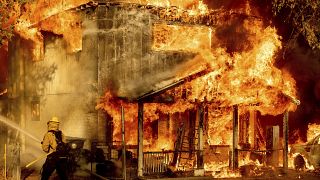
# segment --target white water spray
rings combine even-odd
[[[29,137],[36,141],[40,143],[42,141],[36,138],[36,137],[25,130],[21,128],[20,127],[19,125],[11,121],[7,118],[2,116],[0,116],[0,122],[1,122],[10,127],[15,129]]]

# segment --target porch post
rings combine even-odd
[[[204,115],[204,109],[202,103],[198,108],[198,116],[199,121],[198,130],[198,145],[197,162],[197,167],[198,169],[202,169],[204,168],[203,153],[203,148],[204,144],[203,139],[203,131]]]
[[[286,110],[283,117],[283,167],[285,172],[287,171],[288,167],[288,124],[289,114],[288,110]]]
[[[124,180],[128,179],[126,177],[126,150],[125,135],[125,123],[124,108],[125,107],[121,106],[121,114],[122,130],[122,175]]]
[[[143,102],[138,102],[138,177],[142,177],[143,175]]]
[[[238,105],[234,105],[233,108],[233,134],[232,151],[232,158],[231,162],[232,170],[236,170],[238,167],[238,152],[237,148],[238,144]]]

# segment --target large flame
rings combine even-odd
[[[67,11],[58,14],[50,17],[44,21],[40,22],[39,25],[39,29],[50,32],[53,32],[54,34],[63,35],[63,37],[68,44],[67,46],[69,52],[78,51],[82,49],[82,34],[81,23],[80,19],[77,14],[78,13]]]
[[[48,1],[42,0],[38,0],[33,2],[25,3],[21,8],[21,14],[19,18],[17,18],[15,26],[15,32],[25,39],[29,40],[33,43],[32,48],[32,54],[34,60],[41,60],[43,57],[43,37],[40,31],[46,31],[54,33],[63,36],[66,41],[70,52],[74,52],[80,50],[82,42],[81,23],[77,14],[71,12],[65,11],[67,10],[76,7],[89,1],[90,0],[56,0]]]
[[[225,46],[225,42],[223,38],[219,37],[219,27],[186,26],[186,27],[174,25],[157,24],[153,27],[154,37],[153,49],[165,51],[190,51],[197,54],[194,60],[188,61],[194,63],[188,68],[183,68],[176,74],[177,78],[186,76],[192,74],[196,68],[200,69],[204,67],[208,67],[209,73],[198,77],[164,93],[175,97],[175,102],[172,104],[145,104],[144,113],[144,142],[147,144],[154,144],[146,150],[160,150],[161,148],[167,148],[172,149],[175,136],[170,130],[171,135],[157,138],[152,137],[152,129],[147,126],[155,120],[159,120],[159,114],[172,114],[196,108],[196,104],[205,103],[208,110],[207,145],[218,145],[231,144],[232,140],[232,105],[238,105],[241,112],[252,110],[256,110],[264,114],[278,115],[289,109],[293,111],[296,107],[291,102],[290,97],[296,97],[295,82],[291,75],[285,71],[275,67],[275,54],[281,47],[281,38],[274,27],[268,26],[264,26],[262,20],[251,18],[244,20],[240,27],[236,27],[236,32],[245,32],[247,43],[240,43],[241,47],[236,47],[234,51],[230,52]],[[117,99],[108,91],[98,106],[103,109],[112,116],[115,124],[114,137],[116,140],[120,140],[120,114],[119,105],[123,105],[126,110],[126,135],[131,134],[127,139],[128,143],[137,143],[137,105],[128,103],[124,101],[118,102],[110,102]],[[214,172],[219,169],[224,169],[228,163],[210,162],[205,164],[205,170]],[[212,174],[217,177],[222,177],[239,176],[239,174],[225,170],[223,173]],[[258,163],[245,158],[241,164],[253,163],[258,166]],[[226,21],[220,25],[222,27],[227,26],[230,22]],[[235,37],[235,42],[242,41],[241,37]],[[189,11],[191,17],[193,12],[203,12],[202,11]],[[247,7],[246,14],[250,11]],[[186,92],[183,96],[181,92]],[[196,36],[192,36],[196,32]],[[199,5],[198,8],[203,7]]]

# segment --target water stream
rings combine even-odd
[[[1,122],[8,126],[17,130],[27,136],[36,141],[40,143],[42,141],[40,140],[30,133],[23,129],[17,124],[11,121],[7,118],[3,116],[0,116],[0,122]]]

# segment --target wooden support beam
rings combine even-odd
[[[255,110],[250,110],[249,113],[250,113],[249,120],[249,142],[252,149],[256,149],[258,148],[257,144],[256,133],[257,135],[256,122],[257,124],[256,119],[256,114],[257,114]]]
[[[198,116],[199,121],[198,130],[198,145],[197,162],[197,167],[198,169],[202,169],[204,168],[203,151],[204,144],[203,137],[203,132],[204,116],[204,110],[203,105],[200,105],[198,108]]]
[[[267,128],[266,141],[266,149],[268,150],[266,156],[267,154],[267,165],[273,166],[274,167],[278,167],[279,165],[279,126],[273,126]]]
[[[197,111],[193,110],[191,110],[190,109],[188,118],[189,120],[189,129],[188,127],[189,131],[188,133],[189,139],[189,147],[190,153],[194,153],[191,151],[194,151],[199,148],[194,145],[198,144],[198,142],[196,142],[195,136],[196,137],[198,133],[196,129],[197,125],[196,126],[197,120]]]
[[[107,157],[106,157],[109,161],[111,158],[112,152],[111,152],[113,148],[113,127],[114,129],[113,119],[109,114],[105,114],[105,125],[106,123],[105,130],[105,141],[108,147],[107,152]],[[100,117],[99,116],[102,116],[102,114],[100,111],[98,115],[98,119],[98,124],[101,124],[99,121],[102,121],[102,118]],[[99,138],[99,136],[101,137],[101,135],[99,135],[98,134],[98,139],[101,140],[102,138]],[[102,141],[97,141],[100,142],[104,142]],[[100,126],[99,128],[101,128]]]
[[[236,170],[238,167],[238,152],[237,148],[238,144],[238,117],[239,119],[238,110],[238,105],[234,105],[233,108],[233,136],[232,149],[231,166],[232,170]]]
[[[122,176],[124,180],[128,179],[126,177],[126,150],[125,135],[125,124],[124,109],[122,105],[121,108],[121,114],[122,130]]]
[[[239,123],[238,127],[239,131],[238,142],[242,147],[243,148],[250,148],[249,138],[249,134],[250,128],[249,126],[250,112],[248,111],[239,116]]]
[[[286,111],[285,112],[283,116],[283,166],[285,173],[288,169],[288,128],[289,130],[288,124],[289,114],[288,110]]]
[[[138,102],[138,177],[142,177],[143,175],[143,102]]]

